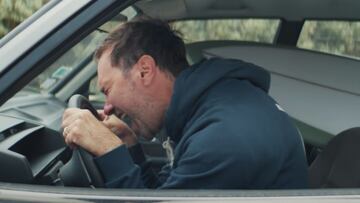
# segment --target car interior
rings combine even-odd
[[[197,1],[185,0],[164,1],[160,0],[141,0],[122,9],[114,16],[77,42],[50,64],[12,97],[0,106],[0,177],[1,182],[62,186],[89,187],[102,187],[101,174],[98,173],[90,155],[82,150],[74,151],[67,147],[63,139],[61,125],[62,114],[67,105],[90,109],[101,109],[104,104],[104,97],[96,87],[96,63],[93,59],[94,50],[114,27],[137,16],[144,15],[162,19],[174,24],[191,20],[234,19],[266,19],[278,21],[276,32],[271,42],[231,39],[208,39],[186,43],[188,61],[193,64],[212,57],[231,58],[242,60],[261,66],[271,73],[271,87],[269,93],[290,116],[298,128],[302,136],[309,166],[309,182],[311,188],[356,188],[360,186],[360,176],[357,175],[360,168],[360,163],[357,157],[360,132],[359,124],[360,116],[360,83],[358,79],[360,63],[359,58],[329,53],[297,47],[302,30],[308,21],[355,21],[360,19],[360,13],[355,9],[359,7],[360,2],[350,1],[341,5],[335,4],[330,0],[313,1],[309,0],[297,1],[278,0],[271,3],[262,1],[201,0]],[[148,161],[152,164],[153,170],[160,171],[161,167],[169,161],[162,145],[166,135],[160,133],[153,141],[140,140]],[[73,95],[83,95],[74,99]]]

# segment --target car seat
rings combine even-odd
[[[340,133],[331,140],[323,150],[316,158],[310,166],[309,169],[309,186],[312,188],[351,188],[360,187],[360,127],[356,127],[344,131]]]

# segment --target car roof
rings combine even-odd
[[[136,3],[136,7],[144,13],[150,16],[166,20],[187,19],[210,18],[244,18],[248,17],[263,18],[279,18],[290,21],[301,21],[305,19],[360,19],[360,13],[358,9],[360,6],[360,1],[356,0],[144,0]]]

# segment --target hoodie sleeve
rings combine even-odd
[[[127,148],[124,146],[120,146],[104,155],[96,158],[94,160],[100,171],[103,176],[105,182],[105,186],[109,188],[157,188],[161,184],[158,177],[152,169],[149,162],[147,162],[143,151],[140,144]]]
[[[203,167],[207,156],[214,156],[209,154],[209,151],[202,151],[204,153],[197,153],[201,151],[194,149],[197,147],[192,144],[188,150],[183,154],[177,168],[172,168],[166,165],[159,174],[155,174],[150,165],[145,159],[140,145],[137,145],[128,149],[125,146],[121,146],[102,156],[95,158],[95,162],[99,168],[104,178],[106,188],[159,188],[163,189],[180,188],[213,188],[217,179],[216,174],[221,172],[221,169],[226,165],[220,165],[216,167],[207,167],[210,163],[205,163],[205,167]],[[208,185],[211,181],[212,185]]]
[[[202,188],[202,189],[213,188],[231,188],[234,182],[231,177],[225,174],[248,173],[240,170],[239,164],[246,162],[237,158],[232,157],[234,146],[232,143],[237,143],[228,139],[226,143],[219,134],[224,133],[217,121],[209,123],[204,129],[188,132],[190,137],[182,147],[180,155],[172,168],[166,166],[159,174],[155,174],[151,169],[150,165],[146,160],[140,145],[136,145],[130,148],[126,148],[125,146],[121,146],[106,154],[94,159],[104,178],[106,187],[111,188],[146,188],[175,189]],[[250,156],[241,156],[245,158]],[[244,175],[245,178],[250,176]]]

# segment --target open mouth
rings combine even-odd
[[[128,126],[135,132],[137,128],[137,126],[134,121],[134,119],[133,119],[127,114],[123,112],[123,111],[116,108],[112,113],[117,117],[123,121],[124,122],[125,122],[127,126]]]

